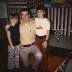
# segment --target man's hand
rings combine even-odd
[[[46,48],[47,46],[47,41],[44,41],[42,44],[43,48]]]
[[[5,25],[5,30],[8,30],[10,26],[11,25]]]

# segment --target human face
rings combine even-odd
[[[21,19],[25,22],[29,20],[29,15],[28,11],[22,11],[21,14]]]
[[[37,10],[37,15],[39,18],[43,18],[45,13],[43,10]]]
[[[18,21],[19,20],[15,18],[11,18],[10,20],[10,24],[11,26],[15,26]]]

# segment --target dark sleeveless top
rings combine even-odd
[[[10,27],[8,30],[10,31],[11,35],[11,39],[14,46],[17,45],[21,44],[20,43],[20,36],[19,29],[19,25],[15,25],[14,27]]]

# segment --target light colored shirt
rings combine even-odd
[[[35,32],[36,28],[35,21],[31,19],[30,20],[27,24],[21,21],[20,26],[20,45],[27,45],[32,43],[35,42]]]
[[[50,21],[46,18],[35,18],[36,28],[36,35],[41,36],[47,35],[46,34],[47,30],[50,30]]]

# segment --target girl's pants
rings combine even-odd
[[[20,46],[19,45],[15,46],[15,49],[14,50],[9,47],[11,46],[8,46],[8,69],[19,68],[19,50]]]

